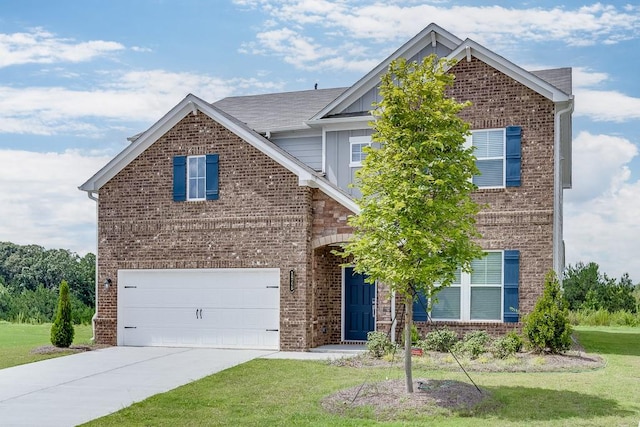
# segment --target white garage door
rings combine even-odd
[[[131,346],[191,346],[228,348],[279,349],[279,269],[176,269],[172,270],[118,270],[118,345]]]

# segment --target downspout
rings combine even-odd
[[[95,277],[94,281],[95,293],[95,309],[94,314],[92,318],[92,335],[91,342],[95,343],[96,338],[95,329],[95,322],[97,317],[98,305],[98,253],[97,249],[98,241],[98,228],[96,225],[96,242],[95,265]],[[96,203],[96,219],[98,214],[98,199],[97,194],[93,191],[87,191],[88,197]]]
[[[563,242],[562,233],[563,235],[563,186],[561,174],[561,128],[560,124],[561,116],[568,113],[571,114],[574,108],[574,99],[572,95],[569,100],[569,105],[565,108],[556,112],[554,122],[554,207],[553,230],[553,268],[561,284],[562,282],[562,275],[564,267],[561,254]]]

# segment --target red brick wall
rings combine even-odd
[[[353,233],[353,229],[347,223],[348,217],[354,213],[324,193],[314,188],[312,195],[312,200],[313,222],[312,233],[313,239],[339,234],[349,234]]]
[[[100,286],[96,337],[98,342],[116,344],[117,288],[117,270],[122,269],[205,268],[281,268],[281,348],[285,350],[309,348],[311,335],[308,323],[311,298],[307,294],[311,278],[311,189],[300,187],[296,176],[205,115],[200,113],[195,116],[189,114],[104,186],[100,189],[98,216],[99,227],[98,260],[99,284],[109,277],[114,282],[107,292]],[[172,201],[172,158],[177,155],[200,155],[210,153],[219,153],[219,201],[177,202]],[[289,292],[288,279],[290,269],[296,270],[296,291]]]
[[[487,205],[478,218],[478,228],[483,237],[480,242],[484,249],[516,249],[520,251],[520,313],[529,313],[541,293],[545,274],[553,267],[553,244],[554,122],[554,104],[546,98],[473,57],[470,63],[463,59],[450,70],[456,75],[455,83],[449,94],[460,101],[470,100],[473,104],[461,112],[461,117],[471,124],[471,129],[503,128],[512,125],[522,126],[522,139],[521,186],[502,189],[480,189],[474,195],[475,201]]]
[[[331,253],[333,247],[325,246],[314,250],[313,265],[314,276],[313,281],[313,347],[329,344],[340,344],[342,328],[342,267],[343,259]]]

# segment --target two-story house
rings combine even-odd
[[[472,129],[471,139],[482,174],[473,179],[478,188],[473,197],[487,206],[477,217],[486,257],[474,262],[473,274],[461,273],[458,282],[442,291],[430,314],[434,321],[462,330],[479,328],[499,333],[518,325],[521,315],[530,311],[541,293],[544,276],[550,269],[563,270],[562,209],[563,190],[571,187],[571,72],[569,68],[528,72],[470,39],[462,40],[432,23],[350,87],[224,98],[212,104],[190,94],[148,130],[136,136],[126,148],[79,188],[97,202],[98,224],[96,341],[109,344],[199,346],[303,350],[323,345],[365,340],[368,330],[395,330],[396,299],[383,284],[369,285],[331,251],[352,236],[346,218],[358,212],[357,189],[350,186],[364,156],[363,148],[370,144],[372,102],[379,99],[377,86],[390,61],[400,56],[417,61],[432,53],[457,61],[449,71],[457,76],[449,94],[460,101],[470,100],[472,105],[461,113]],[[427,313],[416,309],[415,320],[424,321]]]

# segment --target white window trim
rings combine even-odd
[[[367,144],[367,146],[371,146],[371,136],[353,136],[349,138],[349,158],[350,160],[349,167],[353,168],[362,166],[362,161],[353,161],[353,145]]]
[[[500,319],[471,319],[470,316],[471,287],[496,287],[496,284],[486,285],[471,285],[471,273],[461,272],[461,279],[460,284],[451,285],[451,287],[460,287],[461,310],[459,319],[443,318],[431,317],[431,312],[429,315],[433,321],[452,322],[486,323],[503,323],[504,314],[504,257],[504,250],[488,250],[484,253],[501,253],[501,271],[502,271],[500,287]]]
[[[490,128],[488,129],[474,129],[469,132],[471,132],[466,138],[465,147],[472,147],[472,137],[474,132],[482,132],[501,131],[503,138],[503,152],[501,157],[485,157],[477,160],[497,160],[501,159],[503,168],[502,177],[502,185],[496,186],[478,186],[479,189],[502,189],[506,188],[506,128]]]
[[[186,173],[186,191],[187,195],[186,200],[189,201],[202,201],[206,200],[206,155],[196,155],[192,156],[187,156]],[[189,160],[196,158],[204,158],[205,164],[204,187],[205,190],[204,193],[205,196],[201,198],[191,197],[190,192],[190,187],[189,164]]]

